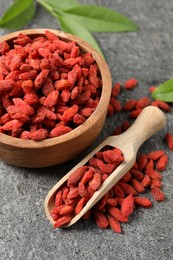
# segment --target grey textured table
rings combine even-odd
[[[168,120],[167,127],[144,144],[139,152],[148,152],[162,147],[168,153],[170,160],[167,169],[164,173],[163,188],[166,195],[166,201],[162,203],[155,203],[152,209],[137,209],[130,219],[129,223],[122,225],[123,233],[119,234],[113,233],[110,229],[104,230],[98,229],[95,223],[91,221],[80,221],[71,228],[63,230],[54,230],[46,218],[43,206],[44,199],[49,189],[91,149],[97,145],[101,140],[111,133],[114,128],[126,119],[126,113],[120,113],[106,120],[104,129],[91,148],[74,160],[65,164],[44,169],[26,169],[8,165],[0,161],[0,259],[5,260],[11,259],[18,260],[71,260],[96,260],[100,259],[109,260],[119,259],[138,260],[167,260],[172,259],[173,251],[173,165],[172,152],[168,150],[163,138],[166,132],[171,130],[173,126],[173,117],[172,112],[167,116]],[[105,33],[95,34],[105,54],[111,73],[113,82],[118,81],[124,82],[128,77],[137,77],[140,83],[136,90],[131,92],[122,92],[120,99],[122,103],[131,97],[139,98],[148,94],[148,87],[152,85],[158,85],[173,76],[173,57],[172,53],[173,45],[173,0],[152,0],[148,1],[140,0],[111,0],[103,1],[81,0],[82,3],[103,5],[123,13],[137,22],[141,29],[138,33],[109,34]],[[59,28],[54,19],[39,6],[35,19],[25,28],[35,28],[40,27]],[[7,0],[1,1],[0,16],[12,1]],[[0,35],[3,35],[9,31],[0,29]]]

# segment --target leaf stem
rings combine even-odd
[[[40,4],[46,9],[56,18],[57,18],[57,14],[62,15],[63,15],[63,12],[59,10],[56,9],[56,13],[54,10],[54,8],[53,8],[49,5],[44,2],[41,1],[43,0],[35,0]]]

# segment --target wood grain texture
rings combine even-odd
[[[9,43],[21,32],[27,34],[32,38],[44,35],[46,30],[51,31],[57,35],[62,39],[66,41],[75,41],[80,47],[83,52],[91,52],[99,68],[103,84],[102,88],[102,92],[101,96],[100,101],[96,109],[93,113],[84,123],[65,135],[58,137],[47,139],[42,141],[24,140],[16,138],[0,133],[0,159],[5,162],[14,165],[23,167],[34,168],[39,168],[46,167],[62,163],[67,161],[73,158],[79,154],[85,149],[94,141],[101,131],[104,124],[110,97],[112,84],[110,72],[108,67],[105,61],[96,50],[91,47],[88,43],[77,37],[70,34],[65,33],[61,31],[48,29],[37,29],[23,30],[11,33],[7,35],[0,37],[0,41],[6,41]]]

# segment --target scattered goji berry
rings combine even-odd
[[[107,215],[107,219],[108,217],[109,224],[112,230],[117,233],[121,233],[121,226],[118,220],[108,214]]]
[[[139,99],[136,104],[136,109],[142,109],[149,105],[151,102],[149,98],[148,97],[144,97],[140,99]]]
[[[152,206],[152,202],[147,198],[143,197],[134,197],[134,203],[139,206],[146,208],[148,208]]]
[[[94,217],[95,220],[98,226],[103,229],[107,228],[109,223],[108,222],[107,218],[104,214],[100,212],[95,210],[93,213]]]
[[[159,159],[162,155],[164,155],[165,152],[162,150],[155,150],[157,151],[153,151],[148,154],[147,155],[148,158],[154,161]]]
[[[145,188],[149,186],[151,181],[150,177],[147,175],[146,174],[141,182],[142,186]]]
[[[165,198],[164,194],[160,189],[153,185],[151,188],[151,192],[153,197],[156,201],[163,201]]]
[[[166,136],[166,141],[170,149],[173,151],[173,135],[171,133],[167,133]]]
[[[166,154],[162,155],[159,159],[156,164],[156,169],[160,171],[166,170],[164,169],[166,168],[168,161],[168,156],[169,155]]]
[[[137,100],[131,99],[133,100],[129,100],[124,104],[123,109],[128,111],[133,110],[136,106]]]
[[[132,194],[131,194],[125,198],[122,202],[121,209],[122,215],[127,218],[134,210],[134,198]]]
[[[138,80],[134,78],[130,78],[132,79],[128,79],[124,84],[124,87],[126,90],[130,90],[135,88],[138,84]]]

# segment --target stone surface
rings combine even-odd
[[[78,158],[65,164],[44,169],[25,169],[8,165],[0,161],[0,259],[5,260],[52,260],[56,259],[61,260],[97,260],[101,259],[108,260],[120,259],[127,260],[171,260],[173,253],[173,171],[173,153],[169,151],[163,139],[166,132],[173,129],[173,117],[172,112],[167,116],[168,120],[166,128],[146,142],[141,148],[139,152],[148,152],[154,149],[163,148],[168,154],[170,159],[169,164],[163,178],[163,189],[166,195],[166,201],[162,203],[155,203],[152,209],[137,209],[128,223],[122,225],[123,234],[115,234],[110,229],[100,230],[91,220],[86,222],[80,221],[70,229],[54,230],[46,218],[43,205],[45,196],[51,187],[86,154],[104,138],[112,133],[114,128],[126,119],[126,113],[120,113],[106,120],[104,128],[101,134],[90,148]],[[173,71],[173,57],[172,53],[173,41],[173,0],[152,0],[148,1],[138,0],[119,0],[115,1],[111,0],[104,1],[80,0],[81,3],[103,5],[123,13],[137,22],[141,29],[138,33],[106,33],[94,34],[103,49],[111,72],[113,82],[118,81],[124,82],[128,77],[138,77],[140,84],[135,91],[127,92],[123,91],[119,99],[123,103],[130,98],[139,98],[145,95],[149,95],[148,88],[152,85],[157,85],[172,77]],[[39,6],[35,18],[25,28],[45,27],[50,28],[59,28],[58,22]],[[1,1],[0,17],[12,0]],[[9,32],[0,28],[0,36]]]

